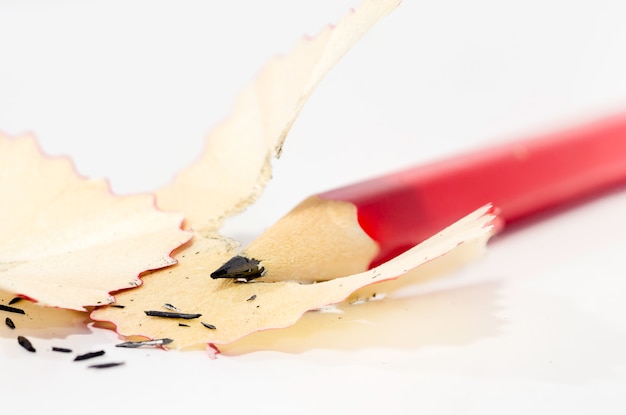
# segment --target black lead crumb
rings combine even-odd
[[[191,327],[187,324],[183,323],[179,323],[178,326],[183,327]]]
[[[201,323],[202,325],[209,329],[214,330],[216,329],[216,326],[213,325],[208,323],[202,322]]]
[[[251,296],[245,301],[252,301],[256,299],[257,295],[255,294]]]
[[[6,316],[5,323],[9,328],[14,329],[15,329],[15,325],[11,318],[7,317]]]
[[[15,297],[11,299],[8,304],[11,305],[12,305],[24,299],[21,297]]]
[[[144,311],[146,315],[151,316],[171,318],[194,319],[200,317],[202,314],[191,314],[175,312],[169,312],[154,310],[147,310],[149,311]]]
[[[72,351],[72,349],[65,348],[59,347],[52,347],[52,351],[64,353],[71,353]]]
[[[88,368],[102,369],[114,367],[124,365],[124,362],[107,362],[109,363],[105,363],[99,364],[89,365]]]
[[[110,304],[111,307],[118,308],[122,309],[126,307],[123,305],[112,304],[111,306]]]
[[[25,311],[21,309],[5,305],[1,304],[0,305],[0,310],[4,311],[11,312],[19,314],[25,314]]]
[[[162,346],[173,342],[173,340],[168,338],[163,338],[159,339],[155,339],[142,341],[130,341],[122,343],[116,344],[116,347],[133,348],[137,348],[145,346]]]
[[[22,347],[30,352],[36,352],[36,350],[33,346],[31,342],[26,338],[22,336],[18,336],[17,338],[18,342]]]
[[[77,355],[74,359],[74,361],[80,361],[89,359],[104,355],[106,351],[102,350],[99,350],[101,351],[89,352],[81,355]]]

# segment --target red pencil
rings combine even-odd
[[[501,222],[500,231],[512,223],[548,209],[565,205],[616,186],[626,184],[626,113],[568,130],[467,153],[336,189],[308,198],[270,228],[244,250],[213,273],[211,278],[232,278],[247,281],[262,277],[260,281],[295,280],[306,282],[326,280],[359,272],[388,260],[433,235],[484,204],[491,203],[496,207]]]

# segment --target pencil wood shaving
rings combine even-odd
[[[474,212],[445,230],[403,254],[376,268],[361,273],[314,284],[301,284],[294,282],[282,282],[241,284],[228,280],[211,280],[207,275],[235,252],[224,247],[219,239],[200,238],[181,252],[187,258],[165,272],[157,271],[144,277],[145,284],[140,290],[129,290],[119,295],[127,306],[123,309],[107,307],[96,310],[91,314],[93,319],[114,322],[119,333],[126,336],[134,335],[155,338],[168,337],[174,339],[171,348],[189,348],[204,343],[225,344],[261,330],[287,327],[294,324],[305,312],[343,301],[359,288],[398,277],[417,267],[449,253],[466,244],[475,245],[480,254],[492,232],[494,216],[487,205]],[[157,307],[173,297],[182,309],[202,315],[202,321],[210,321],[217,329],[209,330],[198,321],[186,323],[191,327],[179,327],[177,319],[162,319],[146,316],[143,310]],[[193,255],[194,249],[199,249],[212,255]],[[246,301],[255,295],[254,301]]]
[[[382,17],[398,6],[399,0],[365,0],[358,8],[349,13],[336,25],[327,27],[315,37],[302,39],[289,54],[271,60],[252,83],[239,96],[230,116],[209,135],[205,150],[197,161],[179,174],[171,184],[157,191],[157,203],[160,208],[185,212],[185,227],[194,231],[193,240],[176,253],[177,266],[145,274],[142,290],[130,290],[117,294],[118,301],[128,306],[124,308],[100,308],[91,313],[94,320],[113,322],[120,334],[150,338],[170,337],[174,339],[172,347],[180,348],[205,343],[226,343],[255,331],[293,324],[306,310],[328,304],[328,293],[309,287],[301,302],[298,298],[303,287],[293,283],[257,284],[248,286],[209,279],[209,274],[234,254],[239,244],[220,235],[218,231],[226,217],[239,213],[259,197],[271,175],[271,159],[279,156],[284,139],[308,97],[324,76],[355,43]],[[145,310],[156,310],[165,303],[172,303],[185,313],[201,314],[215,329],[208,330],[200,323],[185,322],[191,327],[178,326],[179,321],[146,315]],[[256,295],[255,301],[245,301]]]
[[[113,303],[110,292],[139,285],[139,273],[176,263],[170,253],[190,238],[190,233],[181,229],[182,214],[160,212],[155,208],[153,198],[146,195],[126,197],[114,197],[105,181],[84,179],[78,176],[69,159],[45,157],[38,148],[32,136],[11,137],[0,135],[0,226],[0,289],[31,298],[44,305],[84,311],[86,306]]]
[[[290,53],[270,60],[249,86],[242,91],[236,100],[230,116],[214,129],[207,138],[205,150],[196,162],[181,172],[172,183],[157,191],[157,205],[164,209],[184,212],[187,226],[195,229],[218,230],[225,219],[242,211],[259,197],[271,176],[271,160],[280,155],[282,145],[292,125],[310,94],[325,75],[356,42],[380,19],[398,6],[400,0],[366,0],[359,7],[348,14],[336,25],[327,27],[315,37],[302,39]]]
[[[28,300],[23,300],[13,306],[20,309],[24,313],[11,313],[1,312],[1,315],[9,315],[15,325],[19,328],[21,333],[34,334],[46,330],[53,330],[55,337],[60,338],[79,333],[88,333],[89,329],[85,324],[88,320],[88,315],[84,312],[68,309],[52,307],[46,307]],[[7,305],[15,294],[0,290],[0,305]]]

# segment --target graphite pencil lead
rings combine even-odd
[[[18,342],[22,347],[30,352],[36,352],[36,350],[32,344],[26,337],[22,336],[18,336],[17,338]]]
[[[148,310],[143,312],[148,316],[151,316],[169,318],[193,319],[197,318],[201,316],[201,314],[195,313],[187,313],[173,312],[154,310]]]
[[[90,352],[79,355],[77,355],[74,359],[74,361],[79,361],[86,360],[104,355],[106,351],[102,350],[91,352]]]
[[[1,304],[0,305],[0,310],[4,311],[11,312],[19,314],[25,314],[25,311],[21,309],[14,307],[9,306]]]
[[[258,260],[238,255],[228,261],[214,272],[210,274],[211,278],[216,279],[223,278],[234,279],[247,282],[263,276],[265,270]]]

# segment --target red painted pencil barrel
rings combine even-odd
[[[590,195],[626,183],[626,114],[583,126],[535,138],[508,143],[397,172],[320,194],[321,198],[351,202],[357,206],[359,223],[365,232],[380,244],[380,251],[372,266],[385,261],[433,235],[480,206],[490,202],[495,205],[505,225],[545,210],[573,202]]]

